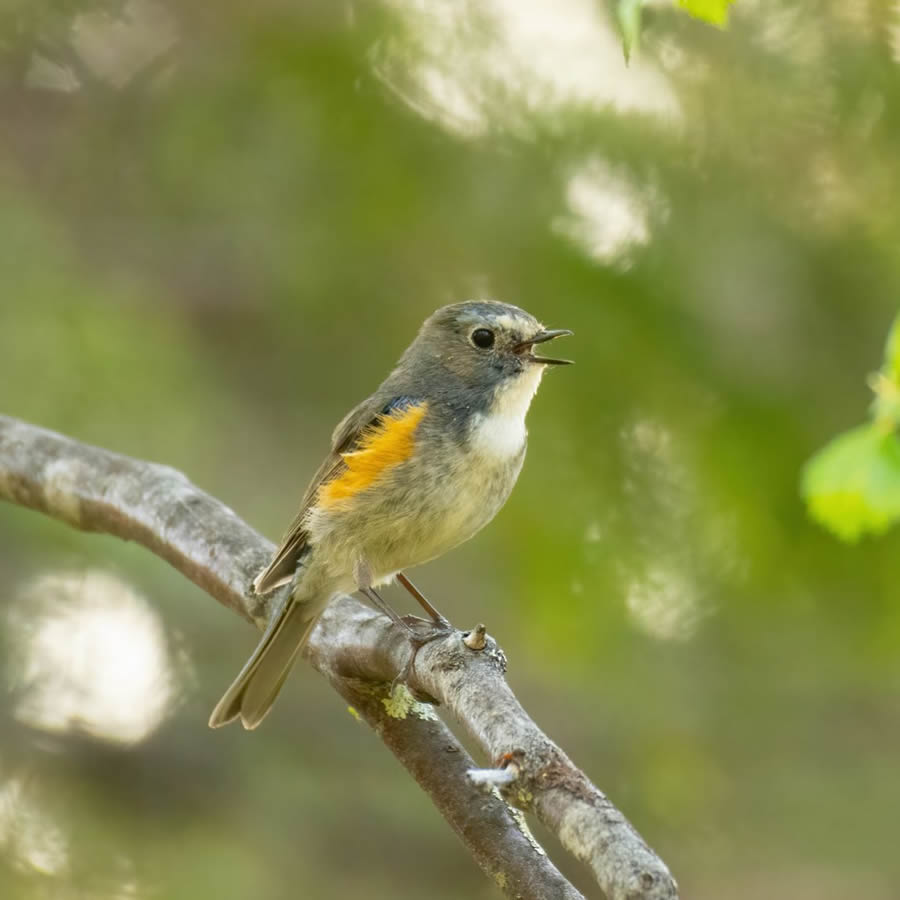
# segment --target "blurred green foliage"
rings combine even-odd
[[[498,519],[471,543],[415,573],[415,581],[461,626],[484,620],[510,656],[510,679],[522,702],[620,806],[671,865],[687,898],[883,900],[896,896],[900,661],[897,531],[847,547],[810,521],[796,487],[805,459],[858,418],[867,398],[863,381],[896,314],[900,270],[897,149],[900,138],[900,50],[893,7],[847,0],[770,0],[732,5],[729,29],[712,28],[669,3],[645,8],[641,51],[626,68],[613,13],[603,3],[547,2],[222,3],[135,0],[122,4],[6,4],[0,24],[0,410],[114,450],[178,467],[273,539],[285,528],[341,414],[373,389],[434,307],[471,296],[497,296],[577,334],[565,349],[578,365],[547,376],[529,417],[530,451],[519,485]],[[5,898],[284,897],[458,898],[494,895],[437,814],[380,745],[311,672],[297,671],[262,729],[207,731],[207,713],[252,648],[257,635],[145,551],[7,506],[0,508],[0,579],[9,616],[0,617],[8,698],[0,710],[0,896]],[[168,667],[153,687],[153,637],[102,610],[140,609],[159,620]],[[32,598],[49,572],[70,586],[36,608]],[[556,855],[589,896],[587,874]],[[891,494],[875,485],[875,508],[885,513]]]
[[[678,0],[679,6],[684,9],[692,16],[712,24],[723,25],[727,22],[729,9],[734,0]]]
[[[840,435],[823,448],[804,468],[803,489],[812,515],[842,539],[854,541],[867,532],[881,534],[900,517],[900,440],[896,431],[900,425],[900,315],[889,333],[883,369],[870,379],[875,398],[872,404],[872,422]]]
[[[640,39],[643,9],[647,0],[617,0],[616,13],[622,36],[623,47],[626,60],[637,50]],[[677,0],[678,6],[686,11],[692,16],[708,23],[724,27],[728,20],[728,9],[735,0]]]

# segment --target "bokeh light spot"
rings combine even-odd
[[[12,777],[0,784],[0,847],[11,859],[17,868],[45,875],[58,876],[67,870],[69,858],[68,841],[61,829],[42,811],[29,792],[26,780],[20,777]]]
[[[592,108],[644,113],[674,124],[681,120],[680,105],[664,74],[651,63],[639,58],[626,67],[617,33],[596,3],[585,0],[533,0],[525,5],[511,0],[493,0],[485,4],[462,4],[448,0],[387,0],[405,22],[406,40],[387,41],[373,52],[374,72],[407,104],[449,130],[468,136],[482,134],[494,126],[514,130],[528,130],[527,117],[552,113],[573,104]]]
[[[11,681],[19,690],[15,718],[34,728],[52,732],[78,731],[116,743],[130,744],[146,738],[162,722],[174,699],[174,678],[165,633],[157,614],[137,591],[115,576],[98,571],[44,575],[27,584],[9,615],[13,647]]]

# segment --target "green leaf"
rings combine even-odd
[[[886,377],[890,379],[896,385],[900,388],[900,313],[893,322],[886,344],[885,351],[885,358],[883,371]]]
[[[900,518],[900,441],[895,434],[885,432],[873,424],[858,427],[835,438],[808,462],[803,472],[802,491],[806,499],[810,515],[845,541],[856,541],[865,533],[880,534]]]
[[[881,370],[870,377],[868,382],[875,395],[871,410],[873,418],[884,433],[900,428],[900,314],[891,327],[885,348],[885,358]]]
[[[616,11],[619,25],[622,35],[624,55],[627,63],[630,58],[632,52],[638,49],[640,39],[642,8],[645,0],[619,0]]]
[[[678,0],[679,5],[694,17],[715,25],[723,27],[727,24],[729,7],[734,0]]]

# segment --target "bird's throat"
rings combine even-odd
[[[475,451],[494,458],[505,459],[517,456],[522,452],[527,436],[525,418],[531,402],[537,390],[544,370],[542,365],[530,365],[520,374],[497,388],[491,405],[487,411],[474,417],[471,434],[472,447]]]

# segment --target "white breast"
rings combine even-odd
[[[515,456],[521,451],[527,436],[525,417],[533,397],[538,387],[544,370],[544,366],[532,365],[523,374],[499,389],[489,412],[477,415],[473,421],[471,436],[473,449],[487,456],[503,459]]]

